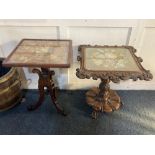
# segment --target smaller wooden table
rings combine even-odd
[[[55,73],[48,68],[69,68],[70,66],[72,48],[72,44],[71,40],[57,40],[37,39],[23,39],[17,46],[9,56],[4,60],[3,64],[4,66],[13,67],[36,67],[33,69],[33,73],[37,73],[39,77],[38,83],[39,95],[39,99],[37,103],[29,106],[27,110],[34,110],[38,108],[43,102],[45,94],[44,90],[45,86],[51,97],[51,99],[57,110],[59,112],[64,115],[66,115],[64,111],[60,105],[58,103],[56,97],[56,88],[53,80],[52,77]]]
[[[109,85],[110,81],[117,83],[121,80],[125,80],[132,79],[135,81],[138,79],[143,80],[147,80],[147,81],[153,78],[153,77],[149,70],[145,70],[142,66],[141,64],[142,60],[141,58],[135,55],[136,49],[130,46],[99,46],[81,45],[80,47],[79,45],[80,56],[77,57],[78,61],[80,61],[80,68],[78,68],[76,74],[78,78],[82,79],[86,78],[88,79],[92,78],[94,80],[101,79],[101,83],[100,83],[99,87],[97,87],[93,88],[86,93],[86,100],[89,106],[90,104],[94,110],[91,117],[96,118],[99,111],[104,112],[111,112],[120,108],[121,104],[121,100],[117,93],[113,90],[111,90]]]

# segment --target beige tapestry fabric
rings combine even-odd
[[[24,40],[17,48],[15,52],[9,60],[9,63],[25,63],[30,64],[28,63],[41,64],[62,64],[67,64],[68,59],[69,43],[70,42],[64,41],[47,41],[41,40],[43,41],[38,40],[32,41],[34,40]]]
[[[86,48],[84,53],[85,63],[84,65],[85,69],[89,70],[93,70],[110,71],[136,71],[141,72],[136,63],[132,55],[128,49],[122,47],[118,48],[109,48],[104,47],[106,48]]]

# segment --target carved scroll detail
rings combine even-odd
[[[135,59],[137,64],[140,66],[141,70],[141,72],[129,71],[94,71],[86,70],[83,65],[82,60],[83,58],[80,56],[77,57],[77,60],[80,61],[80,68],[77,68],[76,71],[76,76],[81,79],[85,79],[85,78],[89,79],[92,78],[94,80],[101,79],[106,80],[110,80],[115,83],[117,83],[121,81],[119,80],[124,80],[133,79],[133,81],[137,81],[138,79],[143,80],[149,81],[150,80],[154,77],[153,76],[150,72],[150,71],[143,68],[141,64],[142,60],[143,62],[142,58],[135,56],[136,50],[134,47],[130,46],[107,46],[109,45],[101,46],[97,45],[93,46],[89,45],[80,45],[78,49],[79,49],[80,52],[82,52],[82,48],[85,47],[123,47],[129,49],[132,53]]]

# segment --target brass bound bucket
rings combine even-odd
[[[21,89],[21,83],[19,79],[19,75],[16,69],[17,68],[10,68],[6,67],[8,68],[2,66],[2,63],[3,59],[0,59],[0,111],[4,111],[9,109],[11,108],[21,101],[22,96]]]

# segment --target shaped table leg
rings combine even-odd
[[[54,86],[51,90],[51,86],[50,88],[48,88],[51,98],[52,101],[58,113],[59,113],[65,116],[67,115],[64,111],[62,107],[61,107],[57,101],[56,96],[56,92],[54,91],[56,91]]]
[[[54,76],[54,71],[51,71],[47,68],[41,68],[41,72],[39,69],[33,69],[33,73],[37,73],[39,75],[38,86],[39,94],[40,94],[38,102],[36,104],[28,106],[28,110],[31,111],[36,109],[43,103],[45,94],[44,88],[47,87],[47,92],[49,92],[52,101],[57,110],[57,112],[61,113],[62,115],[66,116],[66,115],[63,109],[58,103],[56,97],[56,90],[53,79],[52,78],[53,74]]]
[[[28,110],[31,111],[32,111],[38,108],[39,107],[40,107],[44,100],[44,87],[39,87],[39,96],[40,94],[38,102],[35,104],[31,104],[33,105],[28,106]]]

